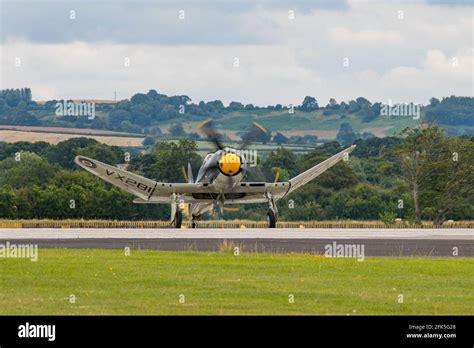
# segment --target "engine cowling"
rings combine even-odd
[[[226,153],[220,157],[218,161],[218,167],[221,173],[228,176],[232,176],[236,175],[240,173],[242,169],[242,161],[239,155],[234,153]]]

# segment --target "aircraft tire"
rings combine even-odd
[[[275,228],[276,226],[276,216],[274,211],[272,210],[268,210],[267,215],[268,228]]]
[[[174,227],[177,228],[181,228],[182,222],[182,218],[183,216],[181,211],[179,210],[177,210],[174,219]]]

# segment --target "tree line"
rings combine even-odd
[[[398,217],[415,223],[427,219],[441,225],[446,219],[462,220],[474,218],[474,137],[446,137],[438,126],[406,130],[397,137],[361,139],[356,141],[357,147],[347,162],[341,162],[309,184],[278,202],[281,220],[313,220],[344,219],[393,221]],[[89,138],[75,138],[53,145],[42,142],[0,143],[0,218],[63,218],[138,219],[167,219],[171,211],[168,205],[141,205],[132,203],[133,197],[77,167],[73,162],[74,155],[81,154],[114,165],[128,163],[128,170],[162,182],[185,182],[180,169],[190,161],[195,177],[202,162],[195,141],[159,142],[146,153],[126,153],[122,148],[101,144]],[[283,182],[343,149],[336,140],[317,147],[303,155],[297,155],[285,147],[280,147],[264,158],[259,157],[257,167],[251,169],[245,181],[272,181],[277,177]],[[240,211],[226,212],[226,219],[239,218],[261,220],[265,215],[266,205],[241,205]]]
[[[85,117],[71,116],[53,117],[57,103],[64,100],[50,100],[41,105],[32,100],[32,91],[28,88],[8,89],[0,91],[0,124],[17,125],[69,127],[103,129],[144,134],[156,136],[161,134],[160,125],[164,122],[172,122],[177,128],[173,130],[178,133],[183,133],[179,126],[183,121],[190,120],[194,121],[207,118],[218,120],[227,115],[250,115],[255,118],[272,113],[302,113],[321,112],[324,116],[339,115],[342,120],[351,114],[368,123],[379,117],[383,104],[379,102],[372,102],[362,96],[352,100],[338,103],[334,98],[330,98],[329,104],[322,106],[314,96],[305,96],[300,105],[285,105],[279,104],[263,107],[232,101],[226,107],[221,100],[193,103],[190,97],[185,95],[169,96],[159,93],[155,90],[150,90],[146,93],[137,93],[130,98],[113,103],[100,103],[96,105],[97,118],[91,119]],[[422,114],[426,122],[437,124],[456,126],[474,126],[474,98],[451,96],[440,100],[432,98],[429,105],[422,108]],[[450,132],[456,135],[462,135],[461,130],[450,127]],[[301,139],[294,139],[292,143],[303,143]],[[197,134],[193,132],[188,138],[196,138]]]

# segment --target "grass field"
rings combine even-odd
[[[367,131],[373,132],[377,136],[391,135],[409,126],[413,127],[419,124],[419,120],[415,120],[409,117],[378,117],[370,122],[363,122],[362,117],[354,114],[349,114],[343,120],[339,114],[327,116],[325,116],[321,110],[307,113],[297,111],[293,114],[290,114],[286,111],[274,112],[259,114],[259,113],[243,115],[240,113],[230,113],[216,123],[225,129],[238,130],[244,129],[253,121],[257,121],[270,130],[275,131],[282,131],[285,135],[288,130],[293,135],[301,135],[308,134],[308,130],[317,131],[310,133],[317,135],[323,139],[333,139],[337,132],[341,123],[346,122],[350,123],[354,130],[358,132]],[[324,133],[317,133],[319,131]]]
[[[353,114],[349,114],[342,118],[340,114],[328,115],[324,115],[322,111],[304,112],[297,111],[293,114],[288,114],[288,111],[274,111],[270,112],[256,111],[252,113],[232,112],[224,114],[222,118],[216,119],[216,126],[219,131],[225,134],[234,140],[239,140],[240,137],[237,132],[244,130],[255,120],[274,133],[280,132],[287,136],[298,135],[298,136],[311,135],[317,135],[320,139],[329,140],[335,139],[341,123],[346,122],[350,123],[355,132],[370,132],[379,137],[389,136],[398,134],[401,130],[407,127],[414,127],[420,124],[420,120],[415,120],[411,117],[389,117],[381,116],[374,119],[369,122],[364,122],[360,115]],[[189,118],[182,121],[183,126],[187,132],[198,132],[196,126],[202,122],[202,119],[197,119]],[[159,125],[162,131],[169,132],[169,128],[177,122],[176,120],[171,120]]]
[[[428,315],[457,314],[474,315],[474,259],[415,259],[367,258],[362,263],[352,259],[332,259],[314,255],[242,254],[236,257],[230,252],[211,253],[197,252],[164,252],[131,250],[130,257],[120,250],[40,249],[38,262],[32,262],[28,259],[0,259],[0,314],[73,314],[78,315],[97,314],[194,315],[243,315],[312,314],[361,315],[372,314],[381,315],[424,314]],[[69,297],[72,293],[77,298],[75,303],[70,303]],[[294,303],[289,303],[289,295],[294,295]],[[184,303],[179,303],[180,295],[184,295]],[[403,303],[399,303],[399,295],[403,295]]]

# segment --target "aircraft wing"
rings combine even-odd
[[[348,148],[338,153],[326,160],[309,169],[293,178],[289,180],[290,188],[288,192],[289,193],[295,190],[304,185],[310,181],[314,179],[333,166],[342,160],[347,156],[355,149],[356,145],[353,145]]]
[[[184,195],[203,191],[203,184],[179,183],[161,183],[130,172],[118,168],[84,156],[76,156],[75,163],[89,172],[110,183],[138,197],[137,203],[170,203],[173,193]]]
[[[187,203],[199,203],[212,202],[218,198],[219,192],[212,184],[200,183],[164,183],[155,181],[84,156],[76,156],[75,163],[86,170],[106,181],[136,196],[134,203],[172,203],[172,198],[174,194],[178,195],[178,200]],[[259,182],[241,182],[224,194],[226,204],[267,203],[267,194],[271,194],[273,198],[277,200],[309,182],[333,166],[354,150],[355,144],[348,148],[302,173],[286,182],[271,183]]]
[[[244,192],[247,194],[240,199],[230,200],[226,200],[229,204],[240,203],[262,203],[267,202],[267,193],[271,194],[275,200],[279,199],[309,182],[320,175],[343,159],[355,149],[356,145],[352,145],[352,146],[338,153],[286,182],[272,183],[246,182],[240,183],[241,186],[234,189],[233,193]]]

